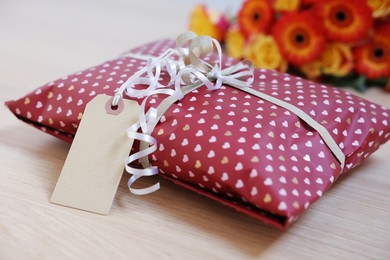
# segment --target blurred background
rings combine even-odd
[[[161,38],[173,38],[190,28],[200,34],[215,26],[217,31],[220,27],[219,21],[221,17],[225,20],[221,42],[225,42],[227,53],[236,58],[244,58],[252,60],[255,66],[297,74],[318,81],[325,81],[323,75],[330,85],[339,85],[354,86],[357,90],[363,92],[366,86],[366,75],[357,75],[354,71],[357,59],[363,62],[360,71],[369,72],[382,66],[386,67],[387,72],[374,77],[374,81],[369,84],[385,86],[390,90],[390,80],[382,75],[390,75],[390,46],[390,39],[388,35],[384,41],[383,48],[370,44],[364,45],[376,32],[377,24],[384,23],[390,24],[390,0],[357,0],[352,3],[340,0],[322,1],[324,8],[333,4],[337,7],[334,14],[330,13],[328,18],[341,30],[347,20],[361,21],[350,28],[361,36],[347,42],[338,38],[329,38],[327,32],[323,32],[308,19],[302,18],[305,24],[299,27],[299,20],[304,11],[316,9],[318,1],[306,0],[249,0],[245,1],[233,0],[168,0],[164,1],[150,0],[139,1],[131,0],[51,0],[0,0],[0,66],[1,88],[22,84],[31,87],[43,84],[50,80],[93,65],[102,62],[138,45]],[[316,43],[311,50],[302,44],[303,37],[316,40],[326,34],[326,44]],[[312,51],[311,56],[317,58],[306,61],[295,55],[299,51],[300,43],[305,51]],[[355,48],[361,45],[368,56],[356,59]],[[299,33],[295,35],[283,34],[293,29]],[[199,4],[204,4],[194,17],[194,11]],[[271,11],[269,24],[264,24],[265,19]],[[296,17],[287,18],[287,13],[295,13]],[[16,70],[21,77],[15,78],[13,74]],[[289,42],[289,39],[298,39],[302,42]],[[371,14],[370,8],[374,6],[377,10]],[[277,33],[272,32],[276,27],[280,28]],[[34,66],[34,75],[29,71]],[[364,24],[372,25],[364,28]],[[242,16],[238,17],[241,10]],[[390,25],[386,30],[390,31]]]
[[[131,0],[126,1],[114,0],[0,0],[0,89],[9,88],[16,85],[25,87],[16,90],[15,96],[21,95],[27,89],[32,89],[51,80],[88,67],[117,56],[121,53],[138,45],[161,38],[174,38],[180,33],[187,30],[190,11],[198,1],[170,0],[166,1],[146,0],[141,1]],[[228,10],[230,8],[236,8],[239,1],[210,0],[206,2],[212,7]],[[34,73],[30,68],[34,66]],[[14,77],[16,72],[19,77]]]

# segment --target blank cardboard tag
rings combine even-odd
[[[139,107],[137,102],[128,100],[121,100],[115,111],[111,107],[112,96],[98,95],[87,104],[84,114],[55,188],[51,198],[51,202],[62,205],[101,214],[108,214],[118,187],[124,168],[124,163],[130,152],[131,147],[133,143],[133,139],[128,138],[126,132],[127,128],[137,122],[139,115]]]

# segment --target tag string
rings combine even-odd
[[[127,129],[128,137],[140,141],[140,150],[129,156],[125,163],[125,170],[132,175],[128,182],[129,189],[133,194],[142,195],[150,193],[159,189],[160,185],[157,183],[149,187],[141,189],[131,188],[134,182],[144,176],[152,176],[158,174],[158,168],[150,164],[149,157],[157,148],[157,140],[151,134],[162,116],[173,103],[181,99],[188,93],[200,87],[205,86],[210,90],[220,89],[222,85],[228,85],[284,108],[290,111],[317,131],[341,165],[342,170],[345,164],[345,155],[330,134],[327,129],[298,107],[276,98],[251,88],[254,78],[253,67],[250,62],[243,61],[222,70],[222,50],[218,41],[208,36],[198,36],[192,32],[187,32],[180,35],[176,40],[176,49],[168,49],[158,57],[134,53],[128,53],[124,56],[145,60],[147,64],[132,76],[117,89],[111,105],[116,106],[123,95],[135,98],[144,98],[140,107],[139,121]],[[151,107],[146,112],[146,104],[149,97],[157,94],[168,95],[157,107]],[[160,84],[159,79],[163,69],[171,77],[167,85]],[[218,59],[213,62],[206,61],[203,57],[216,51]],[[132,163],[138,160],[142,165],[142,169],[134,167]],[[135,85],[147,85],[147,89],[136,89]],[[169,88],[174,85],[174,89]]]

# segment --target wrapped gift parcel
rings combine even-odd
[[[191,48],[197,37],[192,36],[185,39],[189,45],[175,47],[174,40],[161,40],[136,48],[121,56],[96,66],[49,83],[17,100],[6,103],[10,110],[20,119],[43,131],[68,142],[74,137],[86,105],[97,94],[123,94],[124,98],[134,99],[144,106],[145,116],[150,108],[156,108],[158,119],[150,134],[156,141],[156,150],[147,157],[153,166],[158,168],[161,175],[185,187],[263,221],[282,228],[293,222],[300,214],[325,193],[340,175],[359,164],[390,138],[389,110],[342,90],[314,83],[289,75],[260,69],[250,70],[246,64],[227,57],[221,57],[220,51],[202,56],[205,49],[201,40]],[[133,76],[138,74],[134,84],[123,88]],[[217,49],[218,42],[212,41],[213,50]],[[132,90],[143,95],[131,95]],[[151,83],[155,88],[149,92]]]

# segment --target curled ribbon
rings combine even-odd
[[[221,69],[222,59],[222,51],[218,41],[206,36],[197,36],[192,32],[188,32],[180,35],[176,41],[177,49],[168,49],[164,53],[157,57],[150,56],[134,53],[125,54],[127,56],[147,61],[146,65],[123,83],[117,90],[111,105],[116,106],[124,94],[134,98],[140,98],[145,97],[141,104],[140,114],[138,122],[127,129],[127,133],[128,137],[141,141],[140,150],[128,157],[125,163],[125,170],[132,175],[128,182],[129,189],[133,194],[140,195],[151,193],[159,189],[160,185],[157,183],[149,187],[141,189],[136,189],[131,187],[135,181],[144,176],[152,176],[157,174],[158,170],[156,166],[151,166],[148,156],[156,150],[157,146],[157,141],[151,134],[162,115],[169,107],[172,103],[183,98],[185,94],[203,85],[212,90],[220,88],[223,83],[234,86],[249,86],[253,81],[253,69],[250,64],[242,62],[224,70]],[[168,95],[168,98],[162,101],[157,109],[152,107],[146,112],[146,105],[148,97],[156,94],[161,94]],[[207,62],[201,57],[214,52],[215,48],[218,54],[218,61],[211,63]],[[159,80],[162,70],[167,71],[170,77],[169,83],[165,86],[160,84]],[[142,170],[131,165],[138,160],[142,163]],[[136,85],[144,85],[149,86],[145,89],[137,89]],[[174,89],[168,87],[174,84]]]
[[[131,57],[147,61],[146,66],[129,78],[116,92],[112,105],[117,105],[121,97],[125,94],[131,97],[145,97],[141,105],[139,121],[127,129],[128,137],[141,141],[139,151],[129,156],[125,166],[126,171],[132,175],[128,182],[128,186],[131,192],[138,195],[148,194],[159,189],[159,183],[143,189],[135,189],[131,187],[134,182],[144,176],[156,175],[158,171],[157,166],[151,166],[148,157],[157,149],[157,141],[151,134],[161,117],[170,106],[175,102],[182,99],[186,94],[202,86],[206,86],[210,90],[217,90],[224,84],[236,88],[280,106],[292,112],[316,130],[341,164],[342,170],[345,163],[345,155],[331,136],[327,129],[313,119],[305,112],[297,107],[286,102],[258,91],[250,87],[254,80],[253,68],[251,63],[243,61],[222,70],[222,50],[218,41],[208,36],[198,36],[192,32],[187,32],[180,35],[176,40],[176,49],[169,49],[159,56],[155,57],[136,53],[129,53],[125,55]],[[169,95],[155,108],[151,107],[146,113],[145,109],[147,98],[156,94]],[[167,71],[170,77],[169,83],[165,86],[159,83],[160,74],[162,70]],[[207,62],[204,57],[215,52],[217,53],[217,60],[213,62]],[[142,164],[143,169],[136,168],[130,165],[138,159]],[[138,84],[149,86],[145,89],[135,89]],[[168,88],[174,84],[174,89]]]

